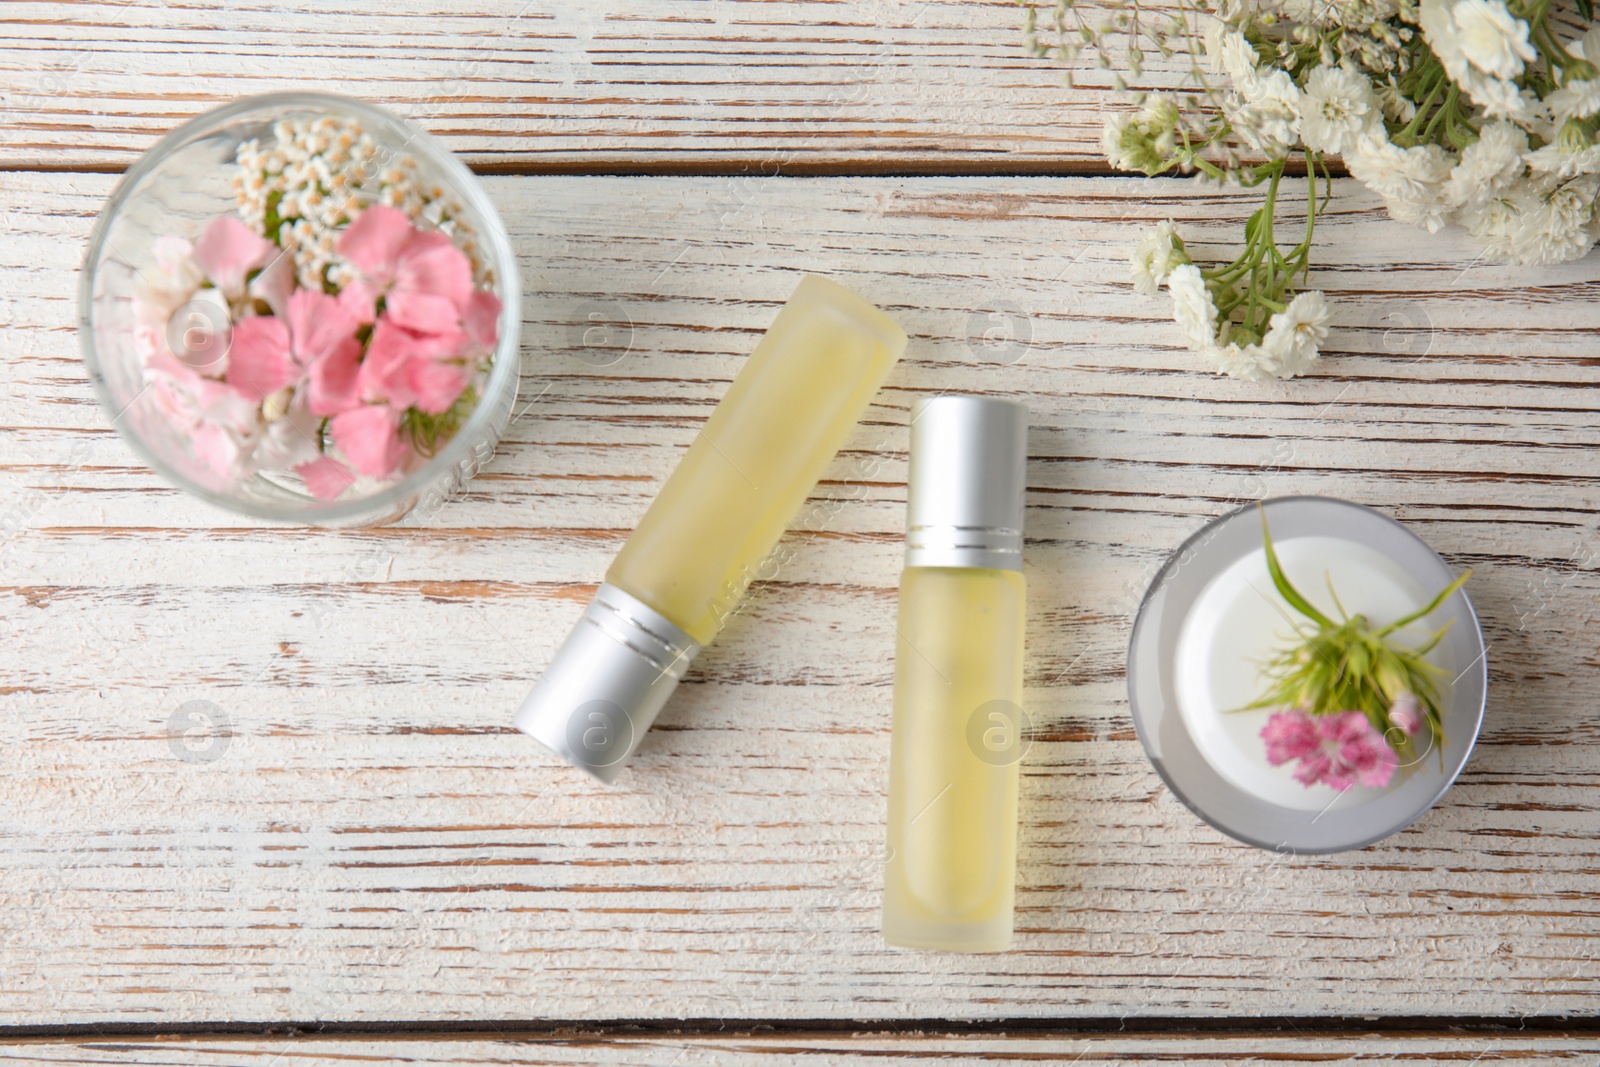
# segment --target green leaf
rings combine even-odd
[[[1374,635],[1382,637],[1429,615],[1440,606],[1446,599],[1463,586],[1471,575],[1469,571],[1459,577],[1442,591],[1426,606],[1376,631]]]
[[[1275,586],[1284,600],[1306,617],[1326,628],[1336,628],[1336,624],[1313,605],[1290,583],[1283,572],[1274,548],[1267,522],[1264,507],[1258,504],[1262,519],[1264,547],[1269,570]]]

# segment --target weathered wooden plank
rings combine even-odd
[[[1125,281],[1124,250],[1142,222],[1173,215],[1202,249],[1232,235],[1253,199],[1177,183],[1108,179],[490,179],[526,265],[526,409],[488,475],[438,513],[378,531],[320,532],[235,521],[166,489],[110,434],[76,362],[71,276],[91,217],[113,180],[97,175],[11,174],[0,181],[0,298],[8,333],[0,377],[0,618],[7,640],[0,685],[0,1016],[9,1022],[657,1017],[842,1018],[1289,1014],[1545,1015],[1596,1010],[1600,778],[1594,507],[1600,487],[1593,260],[1535,274],[1479,265],[1465,241],[1400,228],[1349,183],[1340,184],[1316,278],[1342,303],[1328,359],[1305,380],[1252,386],[1197,372],[1157,301],[1136,296]],[[1480,750],[1445,804],[1392,841],[1345,857],[1285,858],[1228,843],[1165,792],[1132,736],[1120,677],[1130,609],[1167,551],[1210,516],[1243,500],[1294,492],[1334,493],[1389,508],[1465,567],[1490,640],[1491,710]],[[904,415],[912,399],[944,388],[1026,397],[1035,412],[1029,481],[1029,706],[1042,732],[1026,760],[1017,950],[999,957],[944,957],[886,950],[876,935],[894,608],[904,490]],[[508,715],[802,269],[831,272],[893,311],[914,343],[788,543],[793,554],[706,652],[618,790],[588,784],[510,731]],[[170,735],[170,717],[189,700],[211,701],[231,725],[191,754]],[[586,347],[580,324],[597,302],[619,322],[613,347]]]
[[[468,0],[445,9],[423,0],[331,5],[308,0],[245,6],[214,0],[176,5],[153,0],[14,0],[0,14],[0,164],[120,168],[177,122],[242,94],[315,88],[361,96],[411,116],[481,166],[716,167],[754,175],[819,166],[1072,166],[1098,163],[1099,106],[1112,99],[1105,72],[1087,71],[1082,89],[1065,89],[1062,69],[1026,54],[1022,10],[1013,0],[781,0],[534,2],[527,0]]]
[[[1333,1066],[1380,1061],[1418,1067],[1484,1063],[1589,1064],[1600,1049],[1600,1039],[1559,1034],[1511,1037],[1504,1034],[1324,1034],[1313,1032],[1289,1035],[1093,1035],[1069,1038],[1042,1035],[948,1036],[903,1033],[697,1037],[670,1035],[618,1037],[584,1034],[556,1037],[509,1034],[492,1038],[464,1035],[443,1039],[429,1035],[394,1038],[371,1037],[78,1039],[0,1045],[0,1063],[160,1064],[176,1067],[207,1067],[212,1064],[313,1067],[347,1067],[352,1063],[558,1067],[625,1062],[643,1067],[717,1067],[749,1063],[817,1061],[840,1067],[861,1067],[888,1062],[910,1066],[946,1064],[954,1060],[994,1063],[1067,1063],[1078,1065],[1141,1063],[1315,1063]]]

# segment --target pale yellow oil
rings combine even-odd
[[[774,321],[608,570],[605,580],[647,603],[703,645],[715,636],[865,409],[906,344],[905,334],[882,312],[843,287],[816,276],[806,276]]]
[[[1019,764],[1024,748],[1021,717],[1025,582],[1019,571],[964,568],[908,568],[902,574],[899,603],[882,930],[887,942],[907,947],[964,952],[1001,951],[1012,938]]]

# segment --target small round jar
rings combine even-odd
[[[79,332],[84,362],[109,419],[142,460],[179,488],[233,512],[258,518],[333,526],[368,525],[393,521],[420,507],[430,511],[477,472],[492,455],[513,409],[519,377],[520,288],[516,261],[499,215],[476,177],[445,147],[413,124],[360,101],[323,93],[284,93],[245,98],[191,120],[156,143],[122,179],[94,225],[80,278]],[[323,118],[357,122],[373,144],[378,165],[403,161],[418,181],[448,197],[459,233],[470,233],[479,286],[499,299],[500,309],[488,365],[473,381],[476,400],[448,438],[410,454],[397,472],[382,479],[359,479],[335,499],[316,499],[299,479],[279,471],[219,472],[197,455],[191,429],[176,422],[152,390],[137,338],[140,284],[147,286],[159,239],[174,237],[193,243],[212,220],[235,214],[239,203],[233,184],[239,145],[252,141],[270,143],[279,122]]]
[[[1139,608],[1130,640],[1127,675],[1130,706],[1139,737],[1155,769],[1180,801],[1215,828],[1245,843],[1286,853],[1322,854],[1363,847],[1407,827],[1442,798],[1468,760],[1482,723],[1487,687],[1485,648],[1476,616],[1465,590],[1457,590],[1426,618],[1396,633],[1415,648],[1434,630],[1449,628],[1428,659],[1441,671],[1438,694],[1446,742],[1399,769],[1387,787],[1301,785],[1290,766],[1269,764],[1259,730],[1274,709],[1243,710],[1261,694],[1260,664],[1294,637],[1297,617],[1279,600],[1265,563],[1261,509],[1252,504],[1215,519],[1179,546],[1153,581]],[[1456,578],[1450,566],[1417,536],[1390,516],[1356,503],[1324,497],[1285,497],[1261,504],[1284,571],[1294,586],[1326,612],[1332,611],[1330,582],[1345,609],[1382,626],[1420,609]]]

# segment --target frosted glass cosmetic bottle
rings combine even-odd
[[[907,337],[887,315],[846,288],[820,277],[807,275],[798,285],[619,553],[585,613],[516,714],[515,725],[563,758],[605,782],[613,781],[698,653],[716,634],[906,347]]]
[[[1012,938],[1019,767],[1023,747],[1022,681],[1025,601],[1021,561],[1028,410],[1020,403],[967,396],[945,396],[919,402],[912,409],[906,555],[899,596],[882,932],[889,943],[906,947],[963,952],[1004,951]]]

